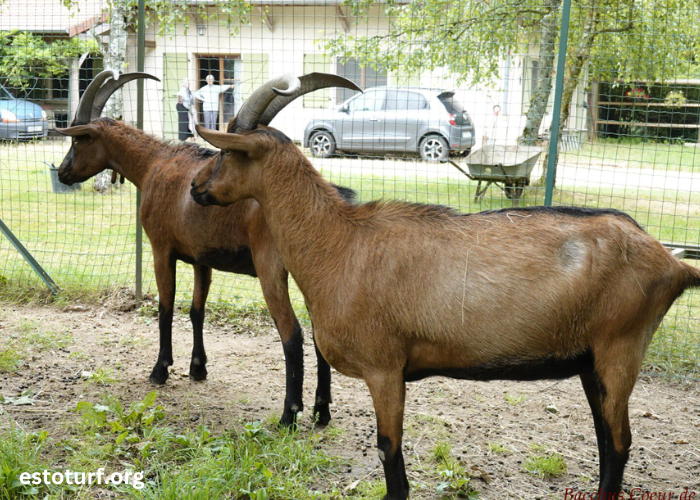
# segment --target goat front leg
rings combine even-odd
[[[374,405],[377,421],[378,454],[384,468],[387,492],[383,500],[407,500],[409,493],[409,485],[405,469],[405,465],[401,447],[403,428],[403,420],[405,400],[405,383],[402,371],[394,371],[390,372],[374,372],[365,377]]]
[[[286,378],[286,391],[283,414],[280,421],[281,425],[290,426],[296,423],[297,414],[303,410],[303,403],[302,396],[304,369],[303,364],[303,333],[292,308],[289,296],[287,279],[288,274],[277,254],[271,251],[266,252],[262,248],[253,252],[254,263],[260,282],[263,294],[282,341],[285,358]]]
[[[318,380],[315,398],[313,413],[316,424],[322,426],[328,425],[331,419],[329,404],[332,402],[331,391],[331,368],[329,364],[323,356],[317,346],[314,337],[314,344],[317,360],[317,374]]]
[[[191,380],[196,381],[204,381],[207,377],[207,371],[206,367],[207,359],[203,339],[203,328],[206,302],[211,283],[212,269],[206,266],[194,265],[194,277],[195,281],[193,298],[190,310],[190,317],[193,328],[193,348],[189,375]]]
[[[176,260],[170,256],[154,250],[154,265],[159,298],[159,322],[160,344],[158,359],[149,378],[149,382],[161,385],[165,383],[169,376],[168,367],[173,364],[172,349],[172,326],[176,276]]]

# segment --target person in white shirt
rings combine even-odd
[[[205,128],[215,130],[217,129],[217,125],[219,109],[219,95],[230,89],[234,89],[235,83],[228,86],[214,85],[214,78],[211,74],[206,76],[206,85],[193,94],[195,98],[203,102],[203,109]]]
[[[195,133],[195,126],[196,122],[194,108],[194,98],[190,88],[190,83],[188,78],[183,78],[180,90],[177,95],[177,102],[176,107],[178,114],[178,136],[180,141],[185,141],[190,138],[194,139]]]

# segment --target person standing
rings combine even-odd
[[[177,95],[177,103],[176,107],[178,114],[178,137],[180,141],[185,141],[190,138],[194,138],[195,130],[195,117],[193,103],[194,105],[194,97],[190,89],[190,83],[188,78],[183,78],[181,87]]]
[[[203,108],[205,128],[215,130],[217,129],[219,106],[219,95],[230,89],[234,89],[235,83],[227,86],[213,85],[214,77],[210,74],[206,76],[206,85],[194,93],[195,98],[203,102]]]

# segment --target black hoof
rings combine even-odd
[[[408,492],[404,493],[406,494],[403,493],[397,496],[395,496],[385,495],[382,500],[407,500],[409,496]]]
[[[280,426],[289,427],[295,426],[297,423],[297,414],[302,410],[298,409],[294,410],[286,405],[279,423]]]
[[[331,420],[331,416],[328,403],[318,405],[320,404],[315,405],[313,410],[313,414],[315,421],[316,426],[325,426],[329,424]]]
[[[161,365],[162,364],[157,364],[153,369],[151,374],[149,377],[149,382],[153,384],[161,385],[165,384],[169,377],[169,373],[168,368]]]
[[[206,380],[207,376],[207,370],[205,365],[198,365],[193,362],[190,366],[190,370],[189,374],[190,380],[195,381],[202,381]]]

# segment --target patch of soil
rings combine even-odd
[[[528,382],[474,382],[435,378],[409,384],[406,401],[404,453],[410,481],[414,482],[411,499],[437,499],[435,465],[431,455],[437,443],[449,442],[454,456],[477,478],[473,482],[483,499],[528,498],[564,498],[566,488],[587,492],[597,489],[598,454],[591,416],[579,380]],[[140,317],[137,313],[97,307],[60,309],[0,304],[0,335],[4,335],[23,320],[35,322],[41,331],[70,332],[75,341],[68,347],[34,355],[15,374],[0,374],[0,394],[10,397],[30,388],[36,396],[35,406],[3,406],[0,427],[14,421],[26,430],[46,429],[54,439],[65,433],[66,422],[79,418],[72,411],[80,400],[97,401],[106,391],[119,396],[125,404],[140,399],[155,388],[146,381],[158,352],[157,319]],[[198,383],[188,380],[192,333],[189,319],[177,314],[174,324],[174,364],[168,384],[158,389],[158,400],[170,417],[191,426],[203,423],[217,432],[242,419],[259,420],[281,413],[284,397],[284,357],[277,332],[266,322],[249,321],[234,325],[205,325],[205,344],[208,356],[208,381]],[[667,491],[700,490],[700,389],[695,381],[683,383],[642,376],[629,402],[633,444],[625,476],[625,489],[639,488],[650,491]],[[333,378],[333,438],[323,441],[327,452],[349,458],[350,464],[338,477],[341,487],[359,480],[383,477],[375,449],[376,433],[371,399],[363,382],[334,373]],[[543,479],[522,469],[530,455],[545,450],[563,455],[568,470],[559,478]],[[304,427],[309,427],[315,384],[316,357],[307,331]],[[110,367],[120,380],[106,387],[86,383],[80,373],[100,367]]]

